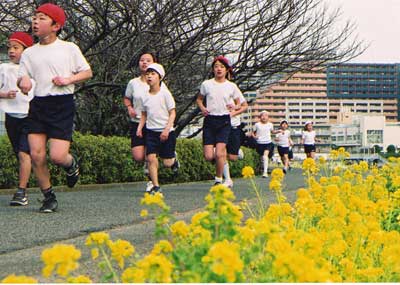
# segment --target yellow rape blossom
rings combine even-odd
[[[148,210],[144,209],[142,211],[141,209],[140,216],[143,217],[147,217],[148,215]]]
[[[240,249],[239,244],[225,240],[224,241],[213,244],[209,250],[206,256],[203,257],[202,261],[205,263],[211,263],[211,270],[216,274],[221,276],[225,276],[228,282],[233,282],[237,281],[237,274],[243,272],[244,264],[240,257],[239,250]]]
[[[110,238],[109,239],[109,234],[104,232],[97,232],[93,233],[90,233],[86,240],[86,245],[89,246],[93,244],[98,245],[105,244]]]
[[[245,166],[242,170],[242,174],[243,178],[251,178],[255,176],[254,169],[250,166]]]
[[[19,275],[11,274],[13,275],[9,275],[2,280],[1,279],[1,283],[16,284],[35,284],[39,282],[34,278],[28,276],[22,275],[17,276]]]
[[[183,238],[187,236],[189,232],[189,226],[183,221],[178,221],[176,222],[170,227],[171,231],[171,232],[174,236],[178,236]]]
[[[44,262],[45,266],[42,271],[43,277],[49,277],[55,269],[58,275],[64,277],[68,276],[70,272],[78,268],[79,265],[77,261],[81,256],[81,252],[72,245],[60,244],[56,244],[51,248],[45,249],[42,253],[42,261]]]
[[[168,208],[164,201],[163,196],[161,193],[156,193],[153,195],[154,194],[145,193],[143,198],[141,200],[141,204],[144,205],[155,205],[161,208],[162,209],[166,209]]]
[[[272,170],[271,175],[271,180],[276,180],[280,181],[283,180],[283,179],[285,175],[282,169],[280,168],[276,168]]]
[[[107,244],[111,251],[111,257],[115,260],[116,260],[120,268],[124,268],[125,260],[125,258],[129,257],[134,253],[135,249],[129,241],[118,239],[116,242],[110,241]]]
[[[82,275],[80,275],[76,277],[69,277],[67,280],[68,283],[93,283],[91,279],[89,277]]]

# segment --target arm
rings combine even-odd
[[[166,126],[162,132],[160,136],[161,141],[165,141],[168,139],[169,133],[171,129],[173,126],[176,116],[176,111],[174,107],[173,109],[169,110],[169,116],[168,121]]]
[[[203,100],[204,100],[204,96],[199,93],[197,97],[196,102],[201,111],[204,116],[207,116],[209,113],[207,109],[204,105]]]
[[[69,77],[65,77],[57,76],[52,79],[53,83],[57,86],[64,86],[72,84],[76,84],[82,82],[83,82],[89,79],[93,76],[92,70],[90,69],[82,71],[81,71]]]
[[[137,129],[136,135],[141,138],[143,137],[143,135],[142,130],[146,122],[147,118],[147,112],[143,111],[142,112],[141,118]]]
[[[127,109],[128,113],[131,118],[135,118],[137,114],[132,103],[130,99],[126,97],[124,97],[123,100],[123,102],[125,106]]]
[[[0,92],[0,98],[7,99],[12,99],[16,97],[16,95],[17,91],[15,90],[9,90],[11,91]]]
[[[235,106],[236,106],[232,112],[230,113],[231,117],[237,116],[238,115],[242,113],[247,110],[248,106],[248,105],[247,101],[243,101],[240,105],[239,99],[237,99],[237,103],[235,99]]]
[[[27,95],[30,91],[32,88],[32,82],[29,76],[26,75],[21,77],[17,79],[17,85],[20,89],[23,94]]]

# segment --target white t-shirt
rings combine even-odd
[[[290,132],[289,130],[285,130],[282,134],[282,132],[280,132],[276,135],[277,141],[278,146],[285,147],[289,147],[290,145],[289,138],[290,140]]]
[[[239,114],[231,118],[231,125],[232,127],[236,127],[240,126],[241,122],[241,114]],[[239,104],[241,104],[245,102],[246,100],[241,92],[240,93],[239,100]],[[232,99],[231,104],[235,104],[235,103]]]
[[[314,130],[310,131],[304,131],[302,135],[302,138],[304,142],[304,144],[308,145],[312,145],[315,144],[315,140],[316,134]]]
[[[169,116],[169,111],[175,108],[175,102],[173,97],[169,90],[165,89],[161,89],[157,94],[153,95],[148,92],[143,98],[143,111],[147,113],[146,128],[155,131],[163,131],[166,126],[168,122]],[[173,130],[173,128],[170,129]]]
[[[21,92],[17,86],[17,81],[18,71],[19,65],[11,62],[9,63],[0,64],[0,91],[5,92],[17,90],[16,96],[14,99],[0,98],[0,110],[14,117],[23,118],[27,116],[29,109],[29,103],[33,96],[34,83],[32,80],[33,87],[31,91],[26,95]]]
[[[256,140],[258,144],[267,144],[272,142],[271,136],[271,132],[273,129],[273,124],[270,122],[265,123],[259,122],[257,122],[254,126],[254,131],[256,134],[257,138]]]
[[[134,118],[130,118],[131,121],[135,122],[139,122],[141,117],[142,108],[144,96],[148,94],[149,90],[149,86],[146,82],[142,81],[140,77],[136,77],[136,78],[130,80],[127,86],[125,93],[125,97],[131,100],[134,109],[136,113],[136,117]],[[162,82],[161,85],[161,89],[165,89],[168,90],[167,86]]]
[[[53,84],[52,79],[57,76],[65,77],[69,77],[77,73],[90,69],[89,65],[78,46],[74,43],[61,40],[57,38],[53,43],[46,45],[42,45],[38,43],[26,49],[22,54],[20,62],[20,68],[18,74],[18,78],[27,75],[35,81],[37,85],[34,91],[34,96],[42,97],[52,95],[57,95],[74,94],[74,83],[66,86],[57,86]]]
[[[216,81],[215,78],[204,81],[201,85],[200,90],[200,94],[206,98],[206,107],[210,114],[216,116],[227,115],[230,113],[227,106],[234,100],[240,98],[241,91],[239,89],[236,84],[228,80],[221,83]]]

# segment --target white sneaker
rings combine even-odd
[[[225,186],[229,188],[232,188],[233,186],[233,181],[230,179],[226,180],[225,181],[223,184]]]
[[[268,178],[268,173],[266,172],[267,173],[263,173],[262,177],[264,178]]]
[[[148,181],[146,185],[146,192],[150,193],[151,192],[154,185],[153,185],[152,181]]]
[[[239,147],[238,155],[238,159],[241,160],[244,158],[244,153],[242,149],[240,148]]]

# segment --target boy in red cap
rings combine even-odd
[[[26,96],[21,93],[17,86],[17,78],[20,59],[24,49],[33,45],[33,39],[29,34],[22,32],[14,32],[9,36],[8,43],[8,56],[11,62],[0,65],[0,108],[5,114],[5,125],[7,134],[19,163],[19,183],[18,188],[10,203],[11,206],[24,206],[28,204],[26,190],[31,171],[31,161],[29,153],[29,148],[27,136],[27,127],[26,123],[28,114],[29,102],[33,96],[32,91]]]
[[[87,80],[93,76],[89,65],[78,46],[73,43],[60,40],[57,36],[66,21],[64,10],[55,4],[47,3],[37,8],[32,19],[32,28],[34,35],[39,38],[39,43],[26,50],[22,54],[18,76],[18,83],[22,92],[27,93],[32,89],[30,78],[34,79],[36,83],[34,91],[34,97],[30,103],[28,119],[28,137],[33,169],[44,197],[43,204],[39,211],[45,213],[54,212],[57,208],[58,204],[50,182],[50,174],[47,166],[46,153],[46,144],[49,139],[49,151],[51,162],[64,168],[67,174],[67,185],[73,188],[79,177],[79,163],[77,158],[69,153],[73,129],[73,122],[75,111],[75,104],[73,95],[75,84]]]

